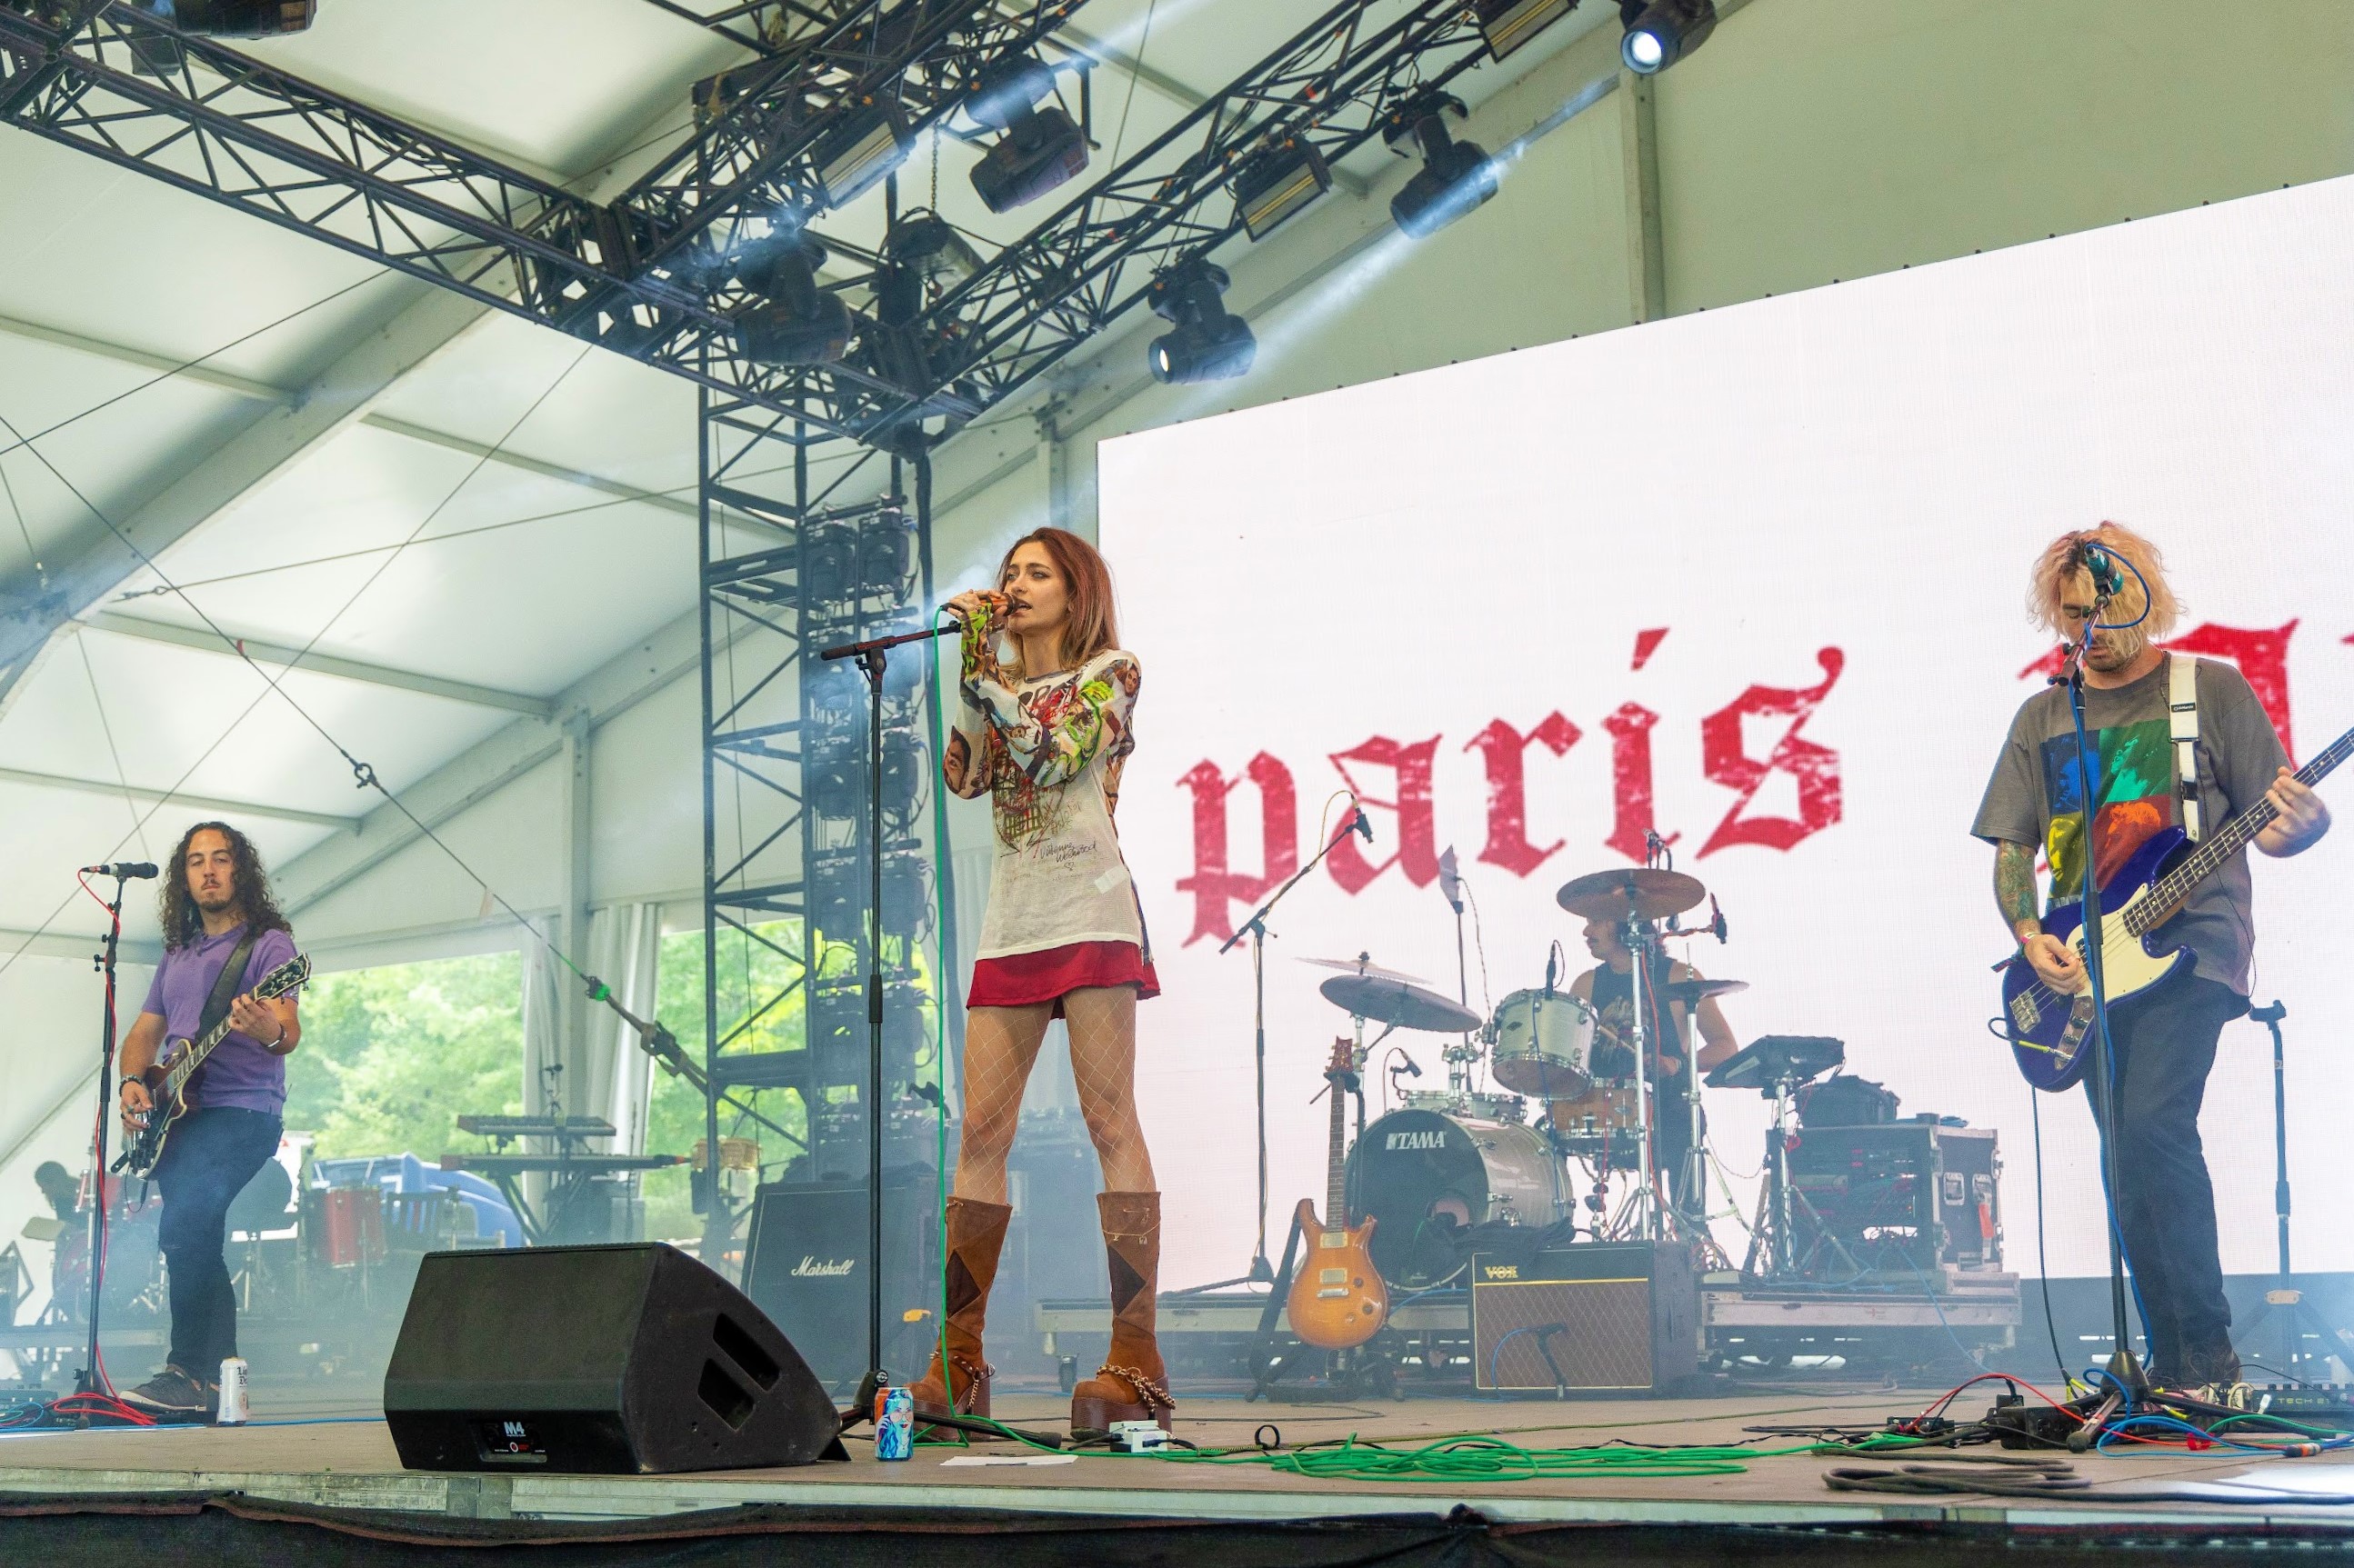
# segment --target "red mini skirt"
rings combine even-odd
[[[1087,988],[1133,985],[1140,1000],[1157,996],[1160,988],[1152,967],[1135,942],[1097,940],[1075,943],[1038,951],[976,960],[966,1006],[1014,1007],[1054,1001],[1054,1017],[1063,1017],[1062,999],[1071,991]]]

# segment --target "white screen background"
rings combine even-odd
[[[2040,680],[2019,673],[2050,646],[2023,612],[2028,564],[2055,533],[2114,517],[2159,542],[2191,627],[2296,628],[2287,643],[2293,742],[2300,762],[2354,722],[2349,503],[2354,501],[2354,181],[2337,181],[1121,437],[1100,450],[1100,540],[1119,583],[1122,638],[1145,672],[1119,823],[1147,913],[1164,994],[1140,1009],[1140,1097],[1167,1213],[1165,1280],[1173,1287],[1240,1273],[1255,1232],[1249,957],[1193,939],[1194,792],[1180,780],[1205,760],[1231,777],[1265,750],[1298,780],[1299,853],[1310,854],[1341,753],[1376,736],[1436,745],[1437,845],[1457,847],[1484,918],[1485,985],[1474,953],[1472,1003],[1541,983],[1550,942],[1591,966],[1553,892],[1573,875],[1630,863],[1613,850],[1611,713],[1630,703],[1652,712],[1657,824],[1724,907],[1732,940],[1677,946],[1706,972],[1752,982],[1723,1004],[1737,1036],[1822,1033],[1847,1041],[1850,1071],[2001,1136],[2007,1262],[2037,1272],[2029,1090],[1985,1025],[2007,939],[1988,892],[1992,853],[1967,832],[2009,719]],[[2344,908],[2354,828],[2294,861],[2256,860],[2257,998],[2286,1001],[2299,1266],[2354,1268],[2354,1211],[2334,1173],[2354,1095],[2354,990]],[[1276,914],[1267,968],[1271,1250],[1297,1199],[1324,1192],[1320,1066],[1346,1021],[1296,958],[1359,953],[1455,990],[1454,920],[1438,891],[1391,868],[1353,895],[1320,870]],[[1786,850],[1745,843],[1699,853],[1737,796],[1703,773],[1701,721],[1751,686],[1813,687],[1829,647],[1845,665],[1801,735],[1836,752],[1841,819]],[[2226,1028],[2203,1119],[2229,1272],[2273,1264],[2270,1043],[2247,1021]],[[2051,1273],[2105,1269],[2094,1133],[2081,1094],[2042,1099]],[[1557,712],[1583,734],[1564,756],[1527,751],[1528,840],[1564,844],[1526,876],[1476,860],[1488,834],[1488,779],[1470,737],[1498,717],[1524,731]],[[1727,1169],[1757,1170],[1767,1107],[1756,1095],[1710,1091],[1712,1140]],[[1261,870],[1258,794],[1246,784],[1227,800],[1233,868]],[[1796,818],[1794,779],[1776,771],[1745,815]],[[1438,1037],[1401,1035],[1431,1087],[1443,1082]],[[1766,760],[1788,721],[1750,718],[1744,751]],[[1397,850],[1396,815],[1375,806],[1375,862]],[[1389,769],[1361,768],[1368,795],[1394,796]],[[1716,1229],[1737,1259],[1744,1233],[1726,1219]],[[1667,630],[1635,669],[1638,633]]]

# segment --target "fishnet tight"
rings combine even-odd
[[[963,1061],[964,1112],[954,1194],[972,1201],[1000,1203],[1007,1202],[1006,1165],[1026,1084],[1054,1012],[1051,1002],[1021,1007],[977,1007],[968,1012]],[[1106,1191],[1155,1192],[1153,1171],[1138,1116],[1134,1094],[1136,993],[1130,986],[1084,988],[1064,997],[1073,1071],[1084,1118],[1098,1153]]]

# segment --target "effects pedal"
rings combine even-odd
[[[2007,1449],[2043,1449],[2066,1448],[2084,1423],[2076,1412],[2014,1393],[1997,1396],[1982,1425],[1997,1434],[2000,1446]]]
[[[2243,1385],[2233,1401],[2253,1414],[2268,1414],[2302,1425],[2354,1432],[2354,1385],[2324,1383]]]

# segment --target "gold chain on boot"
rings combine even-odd
[[[968,1407],[975,1388],[993,1379],[994,1366],[985,1362],[977,1368],[960,1356],[952,1353],[947,1358],[955,1369],[963,1372],[967,1379],[967,1387],[961,1398],[954,1393],[952,1379],[943,1376],[950,1390],[950,1406],[960,1414],[970,1414]]]
[[[1150,1410],[1159,1407],[1173,1411],[1176,1403],[1164,1385],[1150,1377],[1138,1368],[1107,1362],[1098,1368],[1097,1376],[1114,1375],[1129,1383],[1138,1395],[1138,1402]]]

